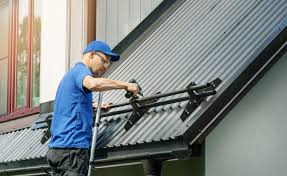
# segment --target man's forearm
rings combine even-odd
[[[120,81],[104,78],[93,78],[93,83],[92,83],[93,85],[91,89],[93,91],[105,91],[115,89],[127,89],[128,86],[126,82]]]

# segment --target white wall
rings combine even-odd
[[[97,24],[96,35],[97,39],[105,41],[113,48],[117,44],[130,32],[156,7],[163,1],[161,0],[97,0]]]
[[[54,100],[55,95],[57,87],[59,83],[66,71],[68,66],[67,49],[67,30],[68,32],[67,23],[67,4],[68,0],[50,0],[42,2],[43,8],[42,16],[41,49],[41,56],[40,79],[40,103],[49,101]]]
[[[287,61],[287,52],[284,57],[279,60],[239,103],[211,133],[206,140],[206,176],[281,176],[287,176],[287,130],[286,126],[287,122]]]
[[[86,20],[87,11],[86,8],[87,0],[78,0],[76,1],[70,1],[71,5],[70,16],[70,27],[71,25],[70,32],[70,56],[69,54],[70,60],[70,68],[76,63],[81,60],[83,50],[86,45],[86,25],[87,27]]]

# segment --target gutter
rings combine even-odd
[[[178,137],[177,140],[162,141],[158,142],[142,144],[138,144],[135,146],[125,146],[103,149],[99,149],[96,151],[96,155],[95,159],[93,163],[96,168],[112,165],[124,165],[127,163],[138,162],[142,162],[143,160],[150,159],[160,161],[174,159],[189,159],[189,158],[201,156],[204,146],[205,145],[198,144],[190,145],[184,141],[182,137]]]
[[[8,176],[19,175],[23,176],[27,174],[28,175],[36,174],[37,175],[50,175],[50,167],[47,165],[41,165],[37,166],[29,167],[25,167],[9,169],[0,170],[0,174],[3,175]]]

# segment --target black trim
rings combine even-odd
[[[10,169],[0,170],[0,175],[6,176],[15,175],[29,175],[46,176],[50,176],[52,171],[48,165],[38,165],[40,166],[27,167],[12,169]]]
[[[47,162],[46,157],[44,157],[42,158],[29,159],[27,160],[15,161],[3,163],[0,163],[0,174],[1,172],[1,171],[6,170],[11,170],[9,169],[17,170],[21,170],[21,168],[27,168],[32,166],[34,167],[38,167],[39,165],[39,169],[41,166],[47,165]]]
[[[282,46],[286,43],[287,39],[287,27],[283,26],[285,27],[272,41],[254,60],[232,83],[213,103],[192,125],[183,135],[184,139],[189,143],[193,141],[196,137],[200,138],[199,143],[204,140],[204,139],[216,126],[225,116],[244,96],[256,83],[273,64],[277,61],[279,57],[274,57],[274,55],[280,53],[281,56],[283,52],[279,52],[280,49],[285,51],[287,47],[286,44],[282,49]],[[226,108],[225,108],[228,104],[243,87],[247,85],[250,80],[254,77],[255,74],[256,77],[251,84],[247,86],[245,90]],[[219,116],[208,129],[209,130],[204,130],[205,128],[216,116],[224,107],[225,109],[223,113],[219,115]],[[263,71],[261,70],[263,67],[271,58],[272,60],[268,65]],[[261,73],[257,75],[256,74],[261,71]],[[280,30],[280,26],[277,28]]]

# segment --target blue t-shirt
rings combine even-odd
[[[65,75],[61,81],[57,90],[56,96],[54,104],[54,112],[50,132],[51,130],[51,139],[49,144],[49,148],[90,148],[91,144],[92,134],[93,117],[92,102],[92,92],[83,86],[83,80],[85,76],[89,75],[93,76],[93,75],[89,68],[83,63],[79,62],[69,71]]]

